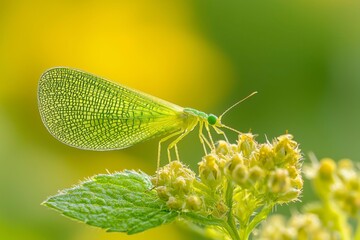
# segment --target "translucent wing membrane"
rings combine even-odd
[[[176,105],[135,90],[113,83],[99,77],[77,70],[66,68],[54,68],[47,71],[42,75],[39,83],[38,96],[40,114],[45,125],[51,134],[59,140],[69,145],[83,149],[100,150],[108,150],[125,148],[151,138],[171,133],[186,128],[187,115],[183,114],[183,108]]]

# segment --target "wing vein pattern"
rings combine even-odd
[[[54,68],[49,70],[42,75],[39,83],[38,98],[40,114],[45,125],[53,136],[66,144],[83,149],[102,150],[122,149],[143,141],[149,139],[171,133],[185,127],[186,117],[183,112],[183,108],[152,96],[120,85],[81,71],[68,68]]]

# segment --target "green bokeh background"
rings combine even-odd
[[[173,224],[157,228],[134,236],[118,233],[108,233],[70,220],[40,205],[42,201],[59,190],[69,187],[94,174],[129,169],[141,169],[150,174],[156,170],[157,141],[153,140],[121,151],[107,152],[95,152],[78,150],[61,144],[48,133],[42,124],[38,113],[36,95],[39,76],[48,68],[56,66],[68,66],[88,71],[181,105],[216,114],[220,114],[233,103],[254,91],[260,92],[227,114],[222,121],[228,125],[245,132],[249,130],[258,135],[258,141],[272,138],[289,131],[301,145],[307,162],[307,154],[313,151],[318,158],[324,157],[360,159],[359,144],[360,126],[360,2],[347,0],[319,1],[301,0],[245,1],[240,0],[208,1],[46,1],[6,0],[0,2],[0,227],[0,239],[68,239],[72,240],[113,239],[183,239],[199,239]],[[195,168],[202,155],[202,148],[194,132],[179,144],[180,153],[183,161]],[[303,202],[281,207],[277,210],[286,213],[291,208],[300,208]],[[309,186],[305,184],[304,203],[312,198]],[[229,133],[231,139],[236,140],[235,134]]]

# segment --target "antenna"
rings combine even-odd
[[[241,132],[235,129],[230,127],[223,124],[222,125],[221,127],[223,127],[230,130],[239,134],[243,134]]]
[[[256,90],[255,92],[254,92],[242,99],[231,106],[222,113],[219,117],[220,121],[222,117],[230,110],[242,102],[246,100],[252,96],[258,93],[257,92]]]

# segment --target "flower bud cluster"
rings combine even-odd
[[[359,216],[360,212],[360,171],[356,168],[351,160],[347,159],[343,159],[336,163],[333,159],[325,158],[318,163],[314,164],[306,170],[307,175],[312,181],[316,191],[324,201],[331,201],[335,204],[340,207],[341,210],[349,216],[355,218]]]
[[[199,210],[203,204],[201,198],[195,194],[193,186],[195,179],[195,173],[190,169],[184,166],[181,162],[177,161],[173,161],[164,167],[159,169],[156,176],[152,180],[153,183],[158,194],[159,198],[165,201],[167,206],[172,209],[183,210]]]
[[[288,221],[281,215],[274,215],[268,218],[267,221],[262,224],[260,230],[257,234],[256,239],[263,240],[269,240],[276,239],[280,240],[297,239],[312,239],[317,240],[330,239],[338,239],[335,234],[330,233],[326,227],[322,223],[318,216],[310,213],[304,214],[294,214]]]
[[[303,181],[301,175],[301,154],[297,143],[293,140],[290,134],[280,136],[271,143],[260,144],[256,142],[253,134],[240,134],[237,144],[230,144],[224,141],[219,141],[216,148],[199,163],[199,172],[202,182],[212,187],[216,187],[220,185],[223,177],[235,183],[240,189],[247,189],[250,193],[258,195],[266,195],[278,203],[282,203],[297,200],[303,185]]]
[[[315,192],[320,197],[320,201],[307,204],[303,209],[304,214],[294,214],[287,222],[283,217],[279,216],[270,217],[261,227],[258,236],[259,239],[333,239],[359,239],[359,235],[353,235],[353,233],[359,232],[359,229],[355,230],[351,228],[357,224],[350,224],[350,222],[359,221],[360,207],[360,171],[356,168],[351,160],[347,159],[340,160],[336,163],[333,159],[325,158],[319,161],[313,161],[313,163],[305,168],[306,177],[310,179]]]
[[[337,169],[337,174],[341,182],[337,188],[335,188],[334,195],[335,198],[342,210],[346,212],[350,216],[354,218],[358,218],[360,213],[360,174],[359,170],[355,168],[352,162],[348,159],[343,159],[338,162]]]
[[[240,222],[247,222],[260,207],[297,200],[302,189],[303,183],[301,176],[301,154],[297,144],[290,134],[282,135],[270,142],[262,144],[257,143],[253,134],[240,134],[236,144],[231,144],[225,141],[219,141],[214,149],[199,162],[199,177],[195,178],[195,173],[178,161],[173,161],[159,170],[153,180],[155,188],[160,198],[164,200],[169,208],[183,211],[194,210],[199,211],[205,215],[220,218],[226,215],[231,209]]]

